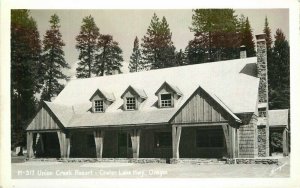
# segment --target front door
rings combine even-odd
[[[131,139],[129,133],[124,132],[120,132],[119,134],[118,132],[118,157],[121,158],[128,158],[132,157],[132,152]]]

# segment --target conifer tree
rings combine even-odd
[[[271,30],[269,26],[269,23],[267,17],[265,19],[265,25],[263,31],[266,35],[266,42],[267,50],[270,50],[272,46],[273,40],[272,42]]]
[[[182,50],[181,48],[178,53],[177,51],[175,54],[175,62],[176,66],[181,66],[186,64],[185,59],[185,55],[183,51]]]
[[[137,37],[136,37],[134,41],[134,45],[132,55],[130,57],[129,71],[132,72],[138,72],[144,70],[144,65],[143,67],[141,56],[141,52],[139,48],[139,41]]]
[[[163,17],[161,21],[159,19],[155,13],[154,14],[152,18],[146,34],[142,39],[142,50],[143,60],[145,64],[145,66],[151,69],[155,69],[175,66],[175,48],[172,41],[172,34],[170,30],[169,26],[165,17]]]
[[[192,23],[191,31],[194,32],[194,37],[198,40],[197,44],[201,44],[201,48],[204,49],[207,54],[205,62],[210,61],[217,61],[221,60],[234,59],[239,57],[239,49],[240,41],[238,33],[238,23],[234,10],[230,9],[197,9],[193,10]]]
[[[290,108],[290,55],[289,44],[285,37],[285,36],[281,29],[277,29],[275,36],[274,46],[271,53],[270,61],[268,61],[268,67],[269,89],[269,101],[270,109],[281,109]]]
[[[57,96],[64,87],[58,80],[67,80],[68,77],[62,73],[62,69],[66,68],[70,68],[65,61],[64,56],[63,46],[66,46],[62,39],[62,35],[60,31],[60,18],[55,14],[51,16],[49,23],[50,23],[50,29],[46,31],[43,42],[43,52],[42,59],[45,71],[44,77],[45,81],[43,91],[41,97],[42,100],[51,101],[51,98]]]
[[[103,35],[101,34],[98,40],[97,48],[98,47],[99,48],[99,52],[97,54],[95,58],[95,63],[93,67],[93,72],[96,76],[100,76],[113,74],[113,71],[116,71],[121,72],[120,69],[122,66],[121,62],[123,61],[122,52],[121,48],[119,46],[118,42],[114,41],[112,36],[110,35]]]
[[[187,64],[197,64],[204,63],[208,61],[208,50],[206,49],[206,45],[201,36],[201,38],[197,37],[196,36],[193,40],[189,41],[189,42],[185,50],[185,55]]]
[[[252,31],[248,17],[247,16],[244,26],[241,31],[241,45],[244,45],[246,47],[247,57],[251,57],[255,56],[255,45],[254,43]]]
[[[88,78],[92,76],[93,62],[94,64],[96,52],[98,51],[98,46],[97,46],[99,35],[100,37],[99,29],[96,25],[94,21],[94,19],[91,15],[84,18],[83,19],[81,29],[79,34],[76,38],[77,43],[76,45],[76,49],[78,49],[80,53],[79,56],[79,61],[78,66],[76,70],[76,76],[79,78]]]
[[[11,10],[11,44],[10,48],[11,56],[11,138],[11,147],[13,148],[19,145],[25,145],[25,139],[24,130],[26,126],[32,118],[35,113],[35,109],[37,101],[34,96],[34,93],[39,92],[42,86],[42,82],[43,76],[40,64],[41,42],[40,40],[36,22],[30,15],[30,10],[16,9],[18,10]]]

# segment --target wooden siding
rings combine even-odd
[[[52,115],[48,110],[43,107],[39,110],[39,111],[35,117],[29,125],[27,129],[28,131],[33,130],[56,130],[60,129],[59,125],[58,124]]]
[[[226,110],[222,110],[220,105],[218,104],[205,93],[199,89],[198,89],[196,93],[194,93],[194,94],[180,110],[176,115],[174,119],[173,118],[173,123],[188,123],[207,122],[220,122],[228,120],[224,111]]]

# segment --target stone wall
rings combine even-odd
[[[267,143],[266,137],[267,139],[266,134],[266,126],[258,126],[258,135],[257,139],[258,145],[258,157],[263,157],[267,156],[266,153],[266,147],[267,149],[266,145]]]

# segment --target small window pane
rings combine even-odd
[[[103,112],[104,111],[103,104],[103,100],[95,100],[95,112]]]
[[[127,97],[126,100],[126,106],[127,110],[135,110],[136,108],[136,99],[133,97]]]
[[[161,107],[171,107],[172,105],[172,98],[171,94],[161,94]]]

